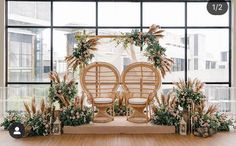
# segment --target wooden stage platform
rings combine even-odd
[[[160,134],[175,133],[175,128],[174,126],[170,126],[154,125],[150,123],[133,123],[126,120],[126,117],[115,117],[114,121],[106,123],[94,123],[86,125],[78,126],[66,126],[63,128],[64,132],[64,134]]]

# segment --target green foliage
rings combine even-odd
[[[8,116],[4,117],[4,121],[1,123],[1,127],[4,127],[5,130],[8,130],[9,126],[14,123],[17,122],[21,123],[22,122],[21,115],[19,112],[15,111],[9,111],[8,110],[7,115]]]
[[[165,53],[166,51],[166,49],[160,45],[159,41],[159,37],[160,38],[164,36],[161,34],[163,31],[158,29],[160,28],[154,25],[153,24],[148,32],[141,32],[138,30],[132,30],[132,32],[130,33],[121,34],[125,37],[113,39],[117,42],[117,46],[118,45],[122,43],[124,48],[128,48],[129,45],[133,45],[134,44],[136,46],[143,47],[144,49],[144,54],[148,59],[155,67],[159,68],[163,76],[167,73],[166,72],[170,71],[173,64],[174,63],[172,59],[167,58]]]
[[[154,113],[153,117],[152,117],[151,121],[153,124],[162,125],[174,126],[178,127],[179,125],[180,119],[181,117],[179,111],[177,109],[173,109],[169,108],[166,106],[160,106],[162,107],[158,108],[157,109]]]
[[[90,108],[86,107],[83,108],[85,109],[80,109],[79,107],[75,108],[74,106],[67,106],[69,107],[65,107],[61,108],[60,120],[62,121],[62,125],[65,126],[77,126],[85,124],[89,124],[91,122],[92,118],[92,110]]]
[[[77,44],[75,48],[73,48],[73,56],[81,60],[79,61],[82,62],[86,64],[87,64],[91,61],[94,56],[94,54],[90,53],[90,48],[94,47],[93,46],[93,44],[87,42],[88,38],[88,36],[87,35],[83,35],[79,34],[81,35],[76,35],[75,38],[77,42]]]
[[[61,93],[71,101],[73,100],[77,93],[77,90],[76,85],[74,82],[72,85],[67,83],[64,81],[63,81],[58,84],[52,84],[52,85],[49,89],[49,93],[48,97],[49,97],[51,103],[53,103],[57,101],[58,101],[61,107],[62,107],[63,103],[59,98],[60,97],[57,97],[56,93],[61,94]]]
[[[229,118],[226,114],[224,114],[217,112],[215,115],[218,120],[220,124],[218,128],[216,129],[219,131],[228,131],[231,129],[228,127],[233,126],[233,120]]]
[[[31,127],[30,131],[28,131],[28,136],[45,136],[49,134],[50,134],[50,120],[51,114],[49,113],[45,114],[39,113],[34,114],[31,118],[30,116],[26,122],[25,126],[27,127]]]
[[[187,106],[191,105],[192,102],[197,105],[198,105],[202,102],[201,101],[205,99],[205,97],[202,92],[197,92],[192,89],[194,88],[185,88],[181,90],[176,90],[176,94],[178,101],[177,99],[177,104],[184,109],[188,109],[189,107]]]
[[[124,104],[120,105],[119,104],[117,99],[114,104],[114,108],[115,116],[126,116],[126,106]],[[111,113],[111,111],[109,107],[107,110],[107,111],[110,115]]]
[[[212,135],[216,133],[217,129],[220,127],[220,123],[219,121],[214,114],[201,113],[195,112],[197,113],[194,113],[192,118],[193,118],[192,126],[194,131],[194,135],[198,136],[207,137]]]

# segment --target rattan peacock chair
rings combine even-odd
[[[114,103],[116,95],[116,92],[119,85],[120,79],[119,71],[111,64],[103,62],[95,62],[93,63],[88,65],[83,71],[80,77],[80,79],[81,85],[86,94],[88,98],[88,101],[92,104],[93,114],[93,121],[98,123],[102,123],[112,121],[114,118]],[[112,110],[112,115],[108,115],[107,110],[108,108]],[[96,115],[94,111],[95,110],[95,106],[97,110],[98,108],[98,112]]]
[[[150,111],[150,106],[149,106],[153,99],[158,89],[160,88],[161,84],[161,74],[159,70],[157,69],[151,64],[144,62],[137,62],[129,65],[125,68],[122,74],[121,79],[124,90],[125,90],[126,100],[127,112],[126,110],[127,116],[127,120],[133,122],[137,123],[141,123],[148,122],[149,120],[148,114]],[[130,112],[130,108],[132,108],[132,114],[130,115],[129,116]],[[146,115],[144,111],[144,110],[146,107]]]

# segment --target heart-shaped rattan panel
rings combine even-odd
[[[117,69],[111,64],[103,62],[94,62],[86,67],[83,71],[81,75],[80,82],[81,80],[81,85],[84,90],[89,98],[100,98],[104,97],[111,98],[111,93],[114,93],[117,89],[119,85],[120,79],[119,73]]]
[[[121,78],[123,86],[126,92],[129,92],[133,94],[132,98],[133,97],[138,98],[147,98],[150,93],[154,93],[155,92],[160,88],[161,84],[161,75],[159,70],[153,67],[153,65],[145,62],[138,62],[129,65],[126,67],[122,74],[122,78]]]

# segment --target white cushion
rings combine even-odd
[[[145,104],[147,100],[148,99],[142,98],[130,98],[129,101],[130,104]]]
[[[95,98],[94,101],[94,103],[111,103],[112,101],[112,99],[110,98]]]

